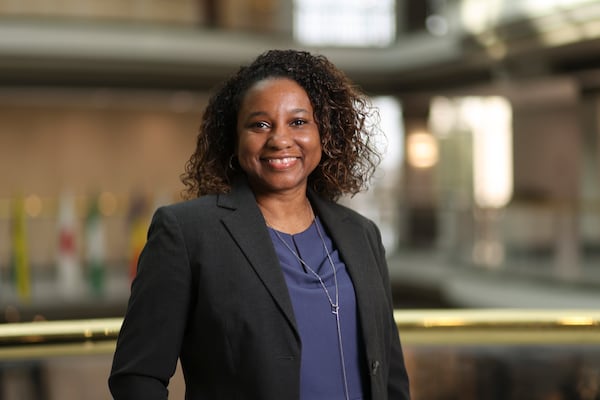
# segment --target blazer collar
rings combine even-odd
[[[246,180],[240,178],[233,182],[232,189],[229,193],[218,196],[218,206],[233,210],[221,220],[247,258],[250,264],[265,286],[294,330],[298,339],[299,335],[287,286],[264,219],[258,207],[254,196]],[[378,277],[374,259],[369,251],[368,240],[363,227],[348,210],[322,198],[309,189],[309,198],[315,210],[340,253],[353,282],[357,301],[359,317],[366,346],[367,354],[370,354],[372,345],[368,339],[377,337],[375,320],[376,312],[372,308],[373,303],[370,299],[371,293],[377,293]]]
[[[374,354],[377,344],[369,339],[378,337],[376,319],[377,311],[372,300],[373,293],[380,293],[381,281],[376,263],[369,245],[370,241],[366,233],[364,225],[360,223],[350,210],[328,201],[309,191],[309,197],[314,208],[332,239],[339,252],[353,283],[361,328],[365,342],[367,356]]]
[[[233,182],[231,191],[226,194],[219,195],[217,201],[218,206],[230,209],[233,211],[223,217],[222,221],[226,228],[248,260],[251,266],[259,277],[294,330],[299,340],[299,335],[287,286],[278,258],[272,245],[271,238],[266,227],[265,221],[257,205],[254,195],[245,179],[239,178]]]

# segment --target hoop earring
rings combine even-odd
[[[233,165],[233,159],[236,157],[235,154],[233,154],[229,157],[229,160],[228,164],[229,168],[233,171],[236,171],[236,169]]]

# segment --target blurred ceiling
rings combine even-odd
[[[168,29],[150,25],[125,25],[91,22],[37,21],[7,19],[0,21],[0,85],[42,85],[163,87],[197,89],[210,88],[261,52],[271,48],[300,48],[294,41],[274,36],[185,27]],[[579,73],[590,86],[598,87],[600,59],[600,2],[588,2],[577,7],[577,18],[557,18],[556,14],[500,22],[492,28],[476,33],[463,32],[442,37],[433,36],[425,32],[403,36],[390,48],[313,48],[309,50],[325,54],[363,88],[374,93],[397,93],[449,88],[495,80],[550,74]]]

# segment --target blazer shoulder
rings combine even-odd
[[[191,223],[196,223],[199,221],[205,221],[213,218],[218,215],[216,196],[211,195],[201,197],[165,205],[158,208],[154,213],[154,218],[164,217],[165,213],[170,218],[174,218],[179,224],[184,225]]]
[[[216,207],[216,195],[206,195],[201,197],[185,200],[160,207],[158,208],[163,208],[177,215],[190,213],[191,212],[195,212],[199,209],[209,208]]]

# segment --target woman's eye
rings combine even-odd
[[[269,126],[266,122],[260,121],[252,124],[252,126],[256,128],[263,129],[268,128]]]
[[[300,126],[306,124],[307,121],[302,119],[299,119],[292,121],[292,125],[296,126]]]

